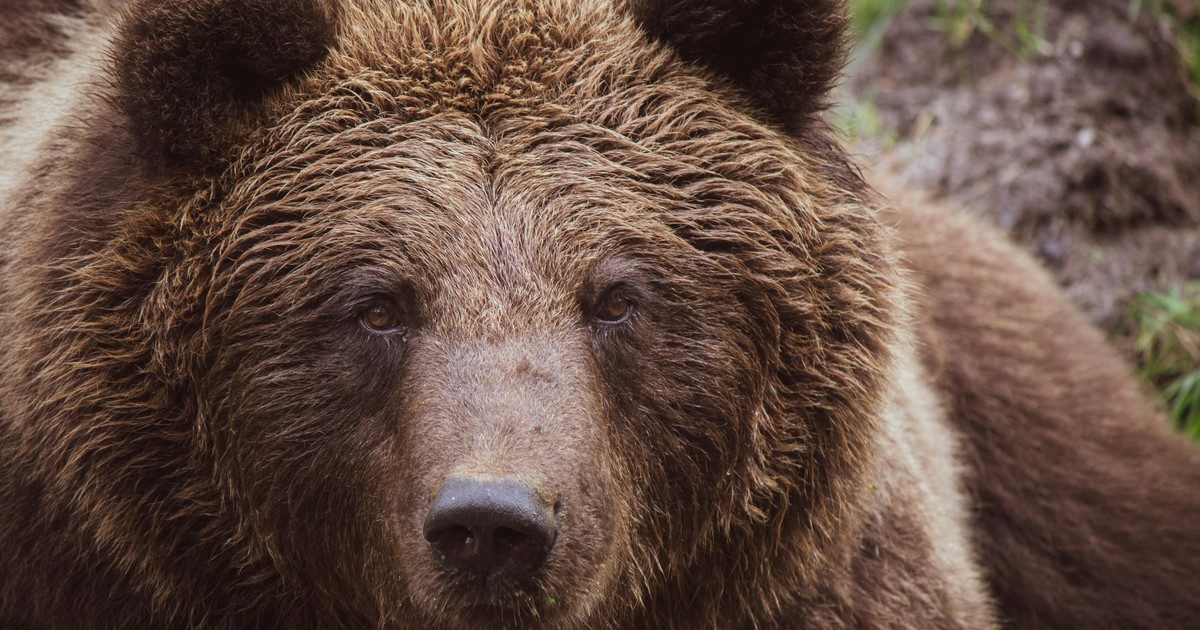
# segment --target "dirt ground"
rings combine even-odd
[[[989,217],[1046,262],[1074,299],[1110,331],[1118,326],[1132,296],[1141,291],[1167,288],[1200,277],[1200,106],[1166,24],[1146,8],[1134,15],[1131,0],[975,0],[912,0],[891,21],[880,39],[851,68],[849,87],[881,125],[863,153],[876,170],[892,173],[904,184]],[[971,13],[979,5],[987,6],[986,14]]]

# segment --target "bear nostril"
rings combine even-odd
[[[461,477],[448,478],[431,506],[425,522],[424,533],[440,564],[452,570],[509,578],[520,577],[531,573],[545,561],[555,541],[556,531],[554,515],[531,488],[518,482],[509,480],[483,480]]]
[[[498,552],[503,553],[509,552],[529,542],[530,537],[520,532],[502,526],[493,533],[493,541]]]
[[[477,538],[467,527],[457,526],[450,526],[427,534],[427,539],[440,556],[443,561],[450,556],[467,557],[478,552]]]

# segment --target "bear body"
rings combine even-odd
[[[919,202],[889,205],[865,183],[821,119],[827,90],[840,69],[843,5],[835,0],[800,2],[217,0],[106,2],[19,0],[0,10],[11,31],[0,34],[0,137],[8,157],[0,167],[0,569],[0,621],[15,627],[915,627],[1194,627],[1200,623],[1200,455],[1167,427],[1118,357],[1026,256],[974,221]],[[463,483],[509,489],[526,509],[504,540],[523,555],[459,561],[474,540],[433,517]]]

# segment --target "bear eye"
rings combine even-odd
[[[395,306],[392,301],[382,297],[377,297],[370,300],[360,313],[359,320],[362,326],[368,331],[374,333],[384,333],[391,332],[398,328],[400,319]]]
[[[619,287],[607,292],[598,302],[595,307],[594,316],[598,321],[608,324],[618,324],[627,320],[633,312],[634,306],[634,300],[624,291]]]

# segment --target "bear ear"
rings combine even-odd
[[[125,13],[112,54],[116,87],[115,102],[127,117],[140,152],[151,158],[173,164],[203,164],[211,162],[242,135],[266,94],[323,58],[335,35],[335,13],[329,0],[134,0]]]
[[[844,0],[630,0],[633,13],[650,35],[673,46],[683,59],[708,67],[729,78],[746,91],[750,96],[787,125],[801,124],[808,116],[826,108],[829,91],[840,75],[846,55],[845,37],[847,22]]]

